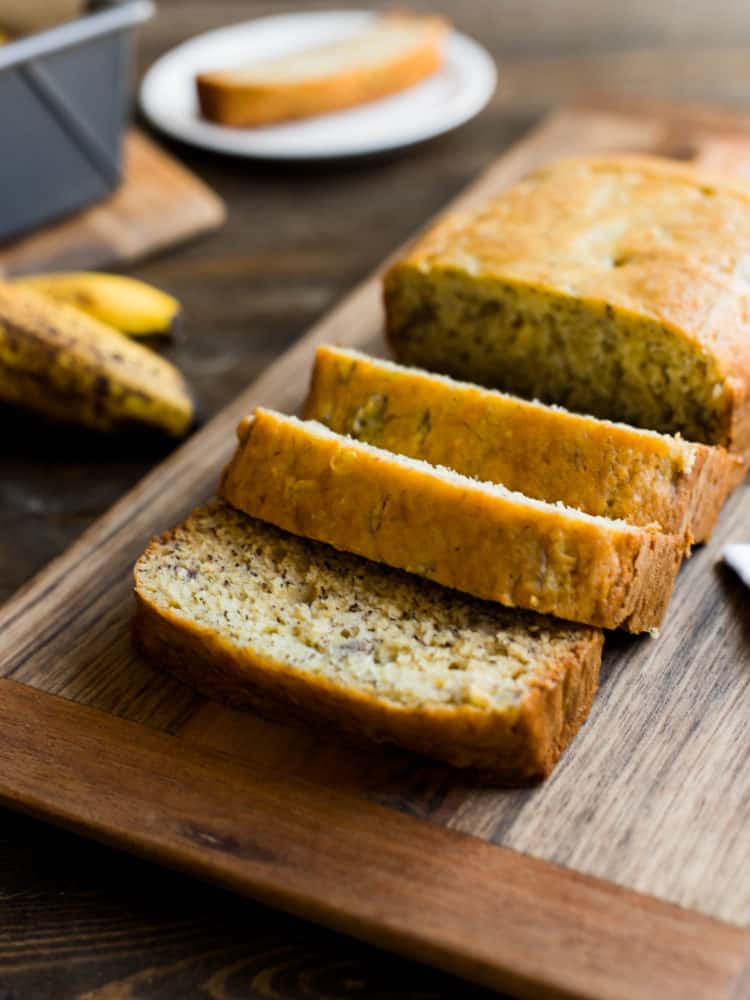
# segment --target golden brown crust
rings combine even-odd
[[[441,62],[441,44],[447,27],[446,23],[437,18],[419,18],[408,16],[408,21],[418,21],[424,30],[420,39],[407,51],[384,62],[379,66],[368,65],[333,73],[328,77],[271,84],[249,81],[244,82],[230,71],[199,74],[196,79],[200,107],[203,116],[225,126],[258,126],[340,110],[393,94],[417,83],[437,70]],[[388,15],[382,19],[404,19],[408,15]]]
[[[257,410],[252,423],[244,425],[244,437],[222,479],[220,495],[236,508],[291,532],[428,578],[446,586],[512,607],[522,607],[582,623],[637,632],[658,628],[666,608],[685,547],[684,540],[649,529],[629,528],[618,522],[590,519],[566,509],[484,490],[468,479],[457,481],[427,466],[407,466],[390,455],[333,434],[322,435],[311,426],[266,410]]]
[[[177,611],[156,606],[139,584],[139,560],[135,573],[137,611],[134,621],[134,640],[143,654],[207,696],[241,708],[251,708],[272,716],[307,722],[329,722],[368,740],[397,743],[407,749],[486,774],[496,783],[511,785],[524,784],[546,777],[586,717],[597,689],[603,639],[601,632],[591,629],[534,687],[517,709],[505,712],[446,706],[407,708],[299,671],[282,662],[267,660],[247,648],[238,648],[207,627],[199,626]],[[159,542],[155,540],[141,559],[145,560]]]
[[[519,296],[544,294],[554,309],[573,301],[594,315],[605,305],[614,323],[640,325],[651,334],[665,333],[705,363],[706,401],[717,401],[717,414],[707,416],[707,435],[685,434],[710,443],[721,443],[742,456],[750,451],[750,347],[743,266],[750,240],[750,197],[746,186],[658,157],[612,155],[564,161],[538,171],[473,214],[446,219],[424,236],[407,256],[393,266],[385,278],[389,337],[398,356],[406,358],[401,349],[407,311],[402,296],[406,281],[425,274],[466,273],[474,281],[505,281]],[[615,411],[596,410],[597,414],[635,421]],[[415,298],[409,308],[419,309]]]
[[[703,449],[695,464],[691,508],[691,521],[690,532],[694,542],[703,542],[709,539],[727,497],[743,479],[747,470],[746,462],[738,455],[731,454],[718,447],[708,447]]]
[[[356,352],[323,345],[318,348],[304,415],[336,431],[384,449],[453,469],[478,480],[499,483],[537,499],[563,503],[591,514],[622,519],[641,526],[657,523],[666,534],[689,534],[694,542],[707,540],[729,489],[729,478],[737,462],[723,450],[650,433],[434,375],[422,370],[389,364]]]

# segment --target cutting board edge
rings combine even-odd
[[[439,968],[495,990],[511,990],[520,997],[579,997],[600,1000],[643,1000],[658,995],[661,1000],[735,1000],[749,970],[750,931],[369,802],[270,773],[256,774],[223,753],[197,749],[180,739],[8,680],[0,680],[0,762],[0,804],[197,876],[319,924]]]

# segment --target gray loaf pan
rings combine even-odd
[[[153,4],[148,0],[127,0],[108,4],[74,20],[0,46],[0,242],[106,197],[118,185],[121,173],[121,141],[127,113],[129,74],[129,29],[152,16]]]

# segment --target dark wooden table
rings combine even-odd
[[[186,336],[167,352],[187,374],[207,417],[245,386],[334,302],[420,225],[543,112],[558,103],[609,94],[720,102],[746,108],[750,103],[750,7],[745,0],[605,3],[589,0],[437,0],[408,6],[442,10],[462,28],[482,40],[498,59],[501,85],[488,111],[458,132],[399,156],[323,167],[279,167],[232,160],[176,146],[172,149],[224,196],[229,206],[229,221],[218,234],[142,264],[133,273],[172,291],[185,303]],[[168,997],[347,998],[480,996],[479,992],[436,972],[382,954],[341,937],[28,820],[4,812],[0,835],[0,996],[3,1000]],[[6,409],[0,422],[0,598],[4,599],[60,551],[164,454],[164,445],[127,444],[52,429]],[[161,0],[157,17],[141,32],[139,70],[166,49],[197,32],[256,15],[290,9],[326,7],[325,3],[274,4],[242,0]]]

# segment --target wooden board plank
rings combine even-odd
[[[478,983],[526,997],[572,996],[610,1000],[705,1000],[729,996],[750,954],[750,933],[670,905],[511,852],[333,791],[326,793],[275,770],[245,768],[221,754],[197,750],[176,739],[7,681],[0,682],[3,739],[0,743],[0,802],[84,830],[106,842],[148,855],[381,946],[459,974]]]
[[[461,775],[396,750],[355,748],[304,730],[279,725],[206,702],[139,660],[129,647],[130,567],[152,533],[166,528],[213,491],[220,468],[233,449],[233,430],[239,417],[259,403],[294,412],[302,401],[315,344],[328,340],[383,352],[378,280],[374,275],[332,312],[246,392],[143,481],[0,612],[0,675],[181,737],[180,743],[222,752],[258,772],[270,769],[317,789],[323,803],[334,787],[363,802],[373,800],[485,840],[744,926],[750,922],[748,881],[738,876],[750,863],[750,768],[746,767],[750,689],[750,648],[746,596],[732,576],[715,570],[718,548],[725,539],[741,540],[750,511],[748,486],[737,492],[726,508],[714,542],[694,555],[683,572],[660,640],[609,637],[602,688],[591,717],[550,781],[540,788],[507,792],[475,788]],[[706,111],[649,113],[576,109],[556,115],[501,158],[452,208],[466,206],[511,183],[532,167],[559,156],[600,149],[640,149],[694,156],[718,141],[735,143],[748,121]],[[40,782],[34,808],[57,814],[53,788]],[[214,857],[213,877],[225,877],[224,859]],[[111,832],[127,844],[128,824]],[[7,707],[0,698],[0,726]],[[731,156],[744,157],[741,143]],[[149,850],[146,834],[139,849]],[[169,859],[179,863],[180,848]]]
[[[124,181],[113,195],[83,211],[4,245],[0,246],[0,273],[14,275],[46,270],[99,268],[130,262],[218,227],[225,219],[225,207],[220,198],[197,177],[138,130],[132,128],[124,140]]]

